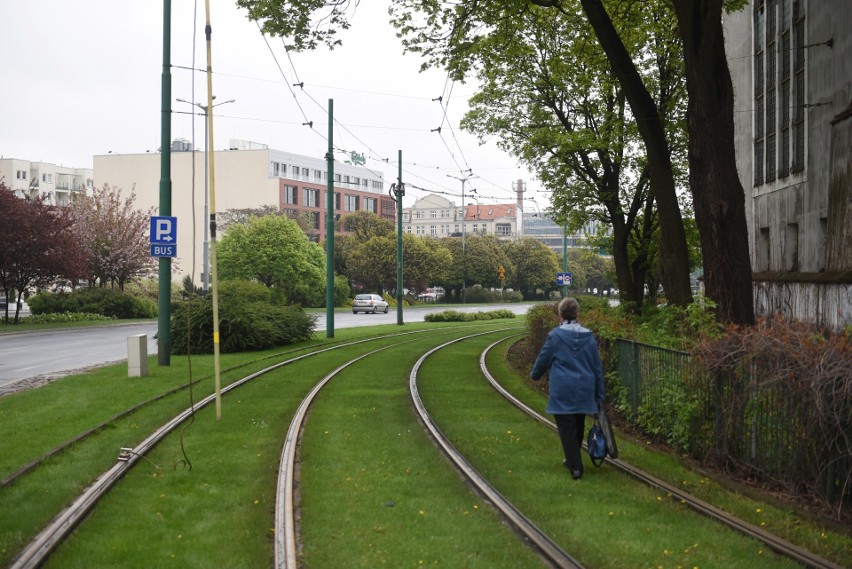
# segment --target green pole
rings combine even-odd
[[[397,209],[397,325],[403,325],[403,245],[402,220],[402,198],[404,195],[404,187],[402,183],[402,151],[398,150],[398,177],[396,193],[397,203],[396,205]]]
[[[566,227],[563,226],[562,246],[563,258],[563,272],[566,273],[568,272],[567,255],[567,236]],[[562,298],[566,298],[568,293],[568,288],[567,284],[563,284],[562,291]]]
[[[334,166],[333,143],[333,99],[329,99],[328,104],[328,151],[326,156],[328,176],[327,185],[326,239],[327,273],[326,318],[327,318],[326,333],[327,338],[334,338],[334,210]]]
[[[171,216],[171,181],[170,177],[171,103],[170,48],[170,24],[171,4],[170,0],[164,0],[163,25],[163,64],[161,86],[161,171],[159,189],[159,216]],[[170,319],[171,257],[160,257],[158,271],[158,364],[162,366],[170,366]]]

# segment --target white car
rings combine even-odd
[[[352,303],[352,308],[353,314],[357,314],[358,312],[373,313],[383,312],[384,313],[388,313],[389,309],[389,304],[380,296],[376,294],[361,294],[356,295]]]

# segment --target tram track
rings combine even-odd
[[[125,450],[114,465],[91,482],[83,492],[78,496],[25,546],[8,569],[34,569],[42,565],[52,552],[71,532],[92,509],[98,501],[158,443],[199,410],[215,401],[215,394],[210,394],[185,410],[157,429],[136,446]],[[426,329],[365,338],[321,348],[277,363],[247,375],[222,388],[221,393],[225,394],[257,378],[290,364],[335,350],[380,340],[435,331]],[[29,468],[26,473],[32,472],[33,468]]]
[[[30,543],[10,568],[39,567],[55,548],[94,507],[103,495],[165,437],[196,411],[214,400],[212,393],[173,418],[132,449],[127,458],[118,462],[95,481],[72,504],[51,522],[52,529],[46,529]],[[327,383],[350,366],[384,350],[402,346],[406,341],[380,347],[351,358],[340,365],[316,383],[302,401],[292,421],[282,444],[279,468],[279,481],[275,496],[275,527],[274,544],[276,569],[296,569],[298,558],[296,535],[298,530],[294,513],[296,508],[293,487],[297,482],[296,453],[305,419],[312,402]],[[457,456],[449,459],[484,499],[495,507],[509,524],[553,567],[582,567],[579,563],[529,520],[483,478],[447,440],[446,445]],[[420,399],[417,384],[417,376],[423,363],[432,355],[456,343],[488,334],[507,331],[500,329],[463,336],[444,343],[425,352],[412,367],[409,377],[409,392],[420,419],[432,439],[444,438]],[[224,394],[284,366],[340,348],[438,330],[420,330],[372,337],[330,346],[281,361],[233,382],[223,389]],[[656,479],[649,475],[647,480],[626,470],[630,476],[688,503],[687,494],[661,481],[661,485],[655,484]],[[480,355],[480,368],[495,388],[511,401],[511,393],[503,394],[487,367],[485,359],[489,351],[512,336],[507,336],[487,347]],[[549,420],[530,409],[532,418],[554,429]],[[793,557],[807,566],[837,568],[835,564],[817,564]],[[752,536],[775,549],[767,539],[775,536],[756,528],[769,537]],[[620,460],[610,462],[615,467],[621,469]]]
[[[669,496],[699,513],[736,531],[761,542],[777,553],[814,569],[843,569],[841,566],[814,554],[794,544],[726,512],[630,464],[619,458],[605,457],[605,463],[641,482],[646,485],[664,492]],[[486,361],[489,351],[509,338],[504,338],[491,344],[481,353],[479,362],[482,373],[492,387],[513,405],[535,420],[556,432],[556,424],[521,401],[501,385],[490,371]]]

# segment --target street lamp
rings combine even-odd
[[[204,203],[204,225],[203,256],[203,263],[202,286],[204,292],[207,293],[209,288],[209,237],[210,233],[209,220],[209,210],[208,169],[208,150],[209,146],[208,135],[208,125],[207,116],[208,106],[200,103],[177,98],[178,102],[190,104],[200,108],[205,119],[205,180]],[[211,105],[214,107],[230,103],[235,103],[235,98]],[[215,95],[211,98],[215,99]]]
[[[458,177],[453,175],[447,174],[447,176],[461,181],[462,185],[462,208],[463,212],[462,227],[462,254],[463,252],[462,268],[463,272],[462,277],[463,291],[462,298],[463,304],[466,303],[466,269],[465,246],[466,224],[465,194],[464,187],[467,180],[478,177],[479,176],[473,175],[471,170],[468,170],[468,175],[463,177]]]

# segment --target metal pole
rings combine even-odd
[[[402,210],[403,204],[402,199],[404,195],[404,187],[402,183],[402,151],[398,150],[398,177],[396,193],[397,203],[397,325],[403,325],[403,289],[404,285],[403,274],[403,244],[402,221]]]
[[[171,138],[171,85],[170,66],[171,0],[164,0],[163,25],[163,64],[161,83],[161,137],[159,199],[159,212],[161,216],[171,216],[170,142]],[[171,336],[170,331],[171,257],[160,257],[158,269],[158,364],[162,366],[170,366],[170,350]]]
[[[448,174],[447,176],[462,181],[462,209],[463,213],[462,220],[462,303],[466,304],[466,253],[465,249],[466,223],[465,192],[465,184],[467,180],[477,177],[468,170],[469,175],[464,177],[458,177]]]
[[[567,268],[567,231],[565,226],[563,224],[563,236],[562,240],[563,258],[563,273],[567,273],[568,269]],[[566,298],[568,293],[568,288],[567,284],[563,283],[562,292],[562,298]]]
[[[209,150],[208,127],[207,120],[208,108],[202,105],[205,115],[205,175],[204,198],[204,209],[203,224],[204,228],[203,245],[203,274],[202,285],[205,295],[208,291],[210,278],[209,272],[210,270],[209,255],[209,195],[208,182],[209,176],[208,172],[209,168]]]
[[[326,240],[327,276],[326,313],[327,322],[326,326],[327,338],[334,338],[334,219],[333,215],[334,201],[334,168],[333,145],[333,99],[329,99],[328,104],[328,149],[326,157],[328,174],[327,191]]]

